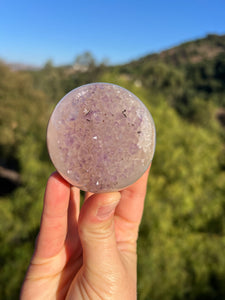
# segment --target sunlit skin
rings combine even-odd
[[[48,181],[44,198],[44,204],[39,234],[37,238],[35,250],[21,290],[21,300],[50,299],[72,299],[81,300],[116,299],[131,300],[136,299],[136,292],[137,280],[136,275],[137,263],[136,244],[138,236],[138,231],[143,212],[149,168],[138,181],[121,192],[98,194],[86,193],[85,200],[80,211],[80,193],[79,189],[72,187],[57,173],[53,173]]]

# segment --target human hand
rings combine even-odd
[[[132,300],[136,299],[136,270],[137,266],[136,243],[138,236],[138,231],[143,211],[149,168],[138,181],[124,190],[119,192],[96,194],[86,193],[85,200],[80,212],[80,193],[79,189],[72,187],[57,173],[52,174],[48,181],[45,194],[40,230],[36,243],[35,251],[33,256],[21,290],[21,300],[50,299],[73,299],[80,300],[115,299]]]

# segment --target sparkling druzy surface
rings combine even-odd
[[[68,182],[84,191],[97,192],[107,192],[120,190],[128,186],[137,180],[145,171],[148,167],[154,155],[155,143],[155,128],[153,120],[149,112],[142,102],[133,94],[127,90],[119,86],[106,83],[94,83],[82,86],[73,90],[65,96],[57,105],[50,118],[47,133],[47,142],[49,154],[52,161],[57,170]]]

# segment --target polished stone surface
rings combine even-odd
[[[95,83],[82,86],[73,90],[69,93],[57,104],[50,118],[47,133],[47,143],[50,157],[54,165],[58,171],[68,182],[84,191],[97,192],[107,192],[120,190],[128,186],[134,182],[145,172],[152,160],[154,154],[156,134],[153,120],[149,112],[142,102],[133,94],[127,90],[119,86],[106,83]]]

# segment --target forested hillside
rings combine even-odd
[[[18,299],[20,287],[33,250],[35,239],[39,229],[43,195],[47,178],[54,169],[49,159],[46,147],[46,128],[51,111],[64,94],[83,84],[100,81],[119,84],[135,93],[148,107],[155,121],[157,136],[156,151],[150,174],[144,214],[138,244],[138,300],[206,300],[225,299],[225,71],[225,36],[209,35],[206,38],[189,42],[163,52],[149,55],[124,65],[112,66],[97,63],[90,53],[85,53],[77,58],[74,65],[55,67],[50,60],[42,69],[13,71],[4,62],[0,62],[0,258],[0,299]]]

